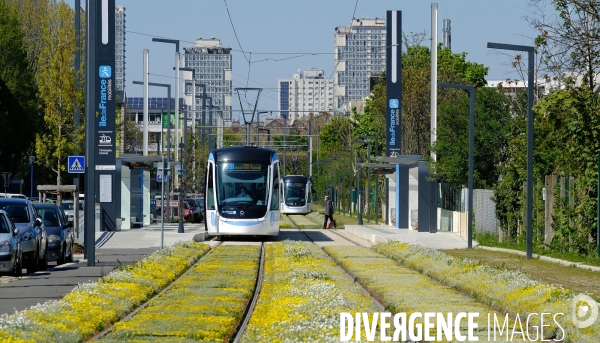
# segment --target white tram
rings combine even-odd
[[[208,235],[221,236],[236,236],[253,235],[275,236],[279,235],[280,213],[280,195],[279,162],[278,155],[273,151],[264,148],[249,146],[237,146],[217,149],[209,153],[205,183],[205,225]]]
[[[311,192],[312,184],[310,177],[297,175],[289,175],[282,178],[282,189],[283,191],[282,195],[281,212],[288,214],[307,214],[311,212],[312,194]]]

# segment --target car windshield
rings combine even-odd
[[[45,226],[59,226],[60,224],[58,218],[57,208],[37,208],[37,212],[39,216],[40,217],[41,217]]]
[[[10,233],[10,229],[9,228],[11,227],[5,215],[0,215],[0,233]]]
[[[65,201],[67,202],[62,202],[62,209],[66,211],[73,211],[74,209],[74,203],[70,201]],[[82,211],[83,211],[83,202],[80,201],[79,204],[79,210]]]
[[[0,209],[5,210],[11,218],[14,223],[30,223],[30,216],[28,208],[26,204],[2,203],[0,203]]]

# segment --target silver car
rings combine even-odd
[[[47,233],[44,225],[41,219],[38,215],[33,203],[29,199],[7,198],[0,198],[0,209],[5,210],[18,230],[18,238],[22,247],[23,257],[23,265],[29,274],[37,271],[46,269],[48,265],[47,246]]]
[[[18,231],[6,212],[0,209],[0,275],[5,274],[12,276],[17,277],[22,275],[22,250],[20,242],[18,238]]]
[[[68,222],[73,222],[74,210],[74,202],[72,201],[62,201],[61,207],[67,217]],[[80,200],[79,203],[79,209],[78,207],[80,217],[83,214],[84,210],[84,206],[83,201]]]

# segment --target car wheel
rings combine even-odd
[[[39,266],[40,270],[46,270],[48,267],[48,259],[47,248],[46,248],[44,256],[42,260],[40,260]]]
[[[22,276],[22,256],[18,257],[17,256],[17,260],[15,263],[13,267],[13,270],[11,275],[14,277],[18,277]]]
[[[57,266],[65,263],[66,255],[65,257],[66,251],[66,245],[64,245],[61,254],[58,260],[57,261]]]
[[[30,274],[34,273],[39,270],[39,264],[38,253],[39,253],[36,249],[36,252],[32,259],[28,264],[26,268],[27,269],[27,273]]]
[[[73,262],[73,243],[70,244],[69,255],[65,257],[65,262]]]

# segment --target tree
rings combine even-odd
[[[36,79],[39,89],[39,97],[44,103],[44,120],[46,124],[46,132],[36,135],[36,150],[38,158],[41,162],[55,172],[57,185],[62,183],[61,172],[65,170],[67,156],[80,149],[83,138],[83,126],[79,126],[79,132],[74,132],[74,121],[75,103],[83,104],[83,89],[75,87],[76,72],[73,67],[75,58],[76,42],[73,25],[74,21],[74,11],[65,3],[51,0],[45,14],[40,38],[43,46],[39,51],[37,64]]]
[[[539,35],[535,40],[535,45],[542,56],[544,64],[551,75],[562,81],[572,82],[580,77],[590,90],[595,88],[599,81],[598,76],[600,72],[600,2],[593,0],[551,0],[558,15],[551,17],[543,7],[544,3],[539,0],[530,0],[530,4],[538,10],[532,12],[537,14],[525,18],[533,28],[539,31]]]
[[[353,131],[355,136],[377,136],[379,147],[376,148],[378,152],[384,153],[386,138],[386,78],[384,73],[378,79],[371,94],[365,99],[365,107],[363,113],[357,113],[355,108],[352,109],[353,116],[352,117]],[[374,140],[371,140],[372,152],[376,151]]]
[[[510,117],[509,107],[505,96],[500,90],[487,88],[477,88],[475,100],[474,145],[474,188],[480,188],[491,189],[498,181],[500,176],[498,168],[507,144],[506,140]],[[468,160],[470,113],[470,102],[469,95],[463,91],[451,90],[444,89],[443,92],[451,92],[458,96],[455,100],[442,103],[439,107],[439,122],[436,141],[434,147],[438,160],[433,165],[433,171],[438,179],[445,182],[467,184],[468,180]]]
[[[4,157],[14,154],[19,157],[24,153],[28,155],[32,153],[36,131],[41,123],[38,110],[39,104],[36,98],[37,91],[33,74],[29,68],[29,62],[23,42],[24,37],[19,28],[18,13],[3,0],[0,0],[0,126],[5,134],[0,136],[0,151]],[[8,165],[4,165],[3,170],[9,170]],[[9,158],[2,158],[3,161],[9,161]]]
[[[323,127],[319,134],[319,150],[318,155],[320,160],[339,150],[349,146],[352,140],[353,129],[352,124],[349,118],[343,115],[335,115],[328,124]]]

